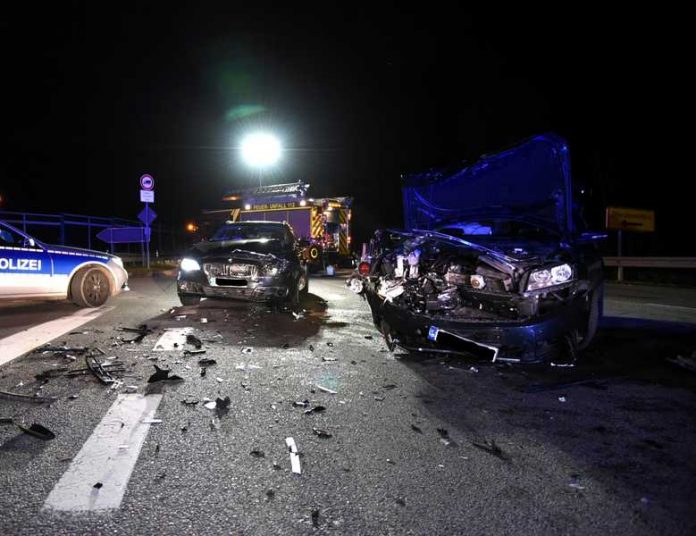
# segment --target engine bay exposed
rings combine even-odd
[[[518,321],[535,316],[561,304],[574,295],[575,289],[571,282],[539,291],[527,292],[527,282],[532,271],[550,263],[569,262],[569,254],[558,247],[551,251],[531,252],[521,248],[514,248],[509,254],[438,232],[418,231],[406,233],[390,231],[385,234],[378,234],[371,244],[376,254],[371,273],[375,291],[383,300],[413,313],[485,321]]]

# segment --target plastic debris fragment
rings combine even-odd
[[[291,469],[294,474],[301,474],[301,470],[300,461],[296,445],[294,440],[291,436],[285,439],[287,447],[290,453]]]
[[[316,428],[312,428],[314,434],[321,438],[327,439],[332,437],[332,434],[324,430],[318,429]]]
[[[55,434],[51,431],[45,427],[37,423],[35,423],[28,427],[21,424],[17,424],[18,428],[28,435],[31,435],[39,439],[46,441],[51,440],[55,438]]]
[[[337,394],[337,391],[335,391],[317,384],[316,383],[316,388],[323,392],[330,394]]]

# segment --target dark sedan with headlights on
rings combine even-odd
[[[225,298],[252,301],[265,301],[284,302],[297,306],[301,297],[308,292],[308,270],[301,258],[300,248],[290,226],[286,223],[262,221],[234,222],[228,221],[215,232],[210,239],[193,245],[184,255],[180,263],[177,278],[177,289],[182,305],[197,305],[202,298]]]

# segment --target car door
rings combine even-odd
[[[47,296],[55,293],[52,283],[52,260],[49,254],[41,245],[11,226],[0,222],[0,297],[7,298],[19,298],[37,296]]]

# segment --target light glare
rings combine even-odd
[[[275,165],[281,156],[282,148],[280,141],[273,135],[266,133],[256,133],[245,136],[241,144],[241,155],[246,164],[252,167],[261,168],[269,167]]]

